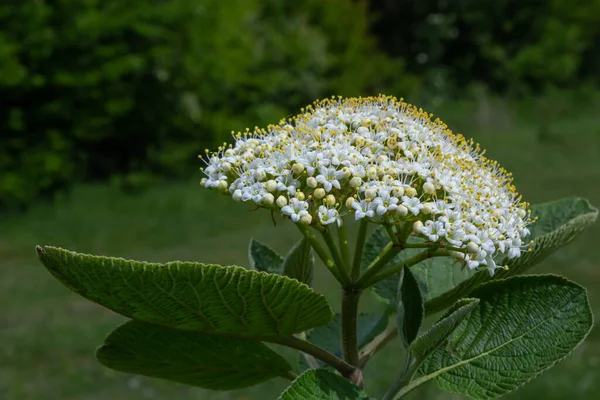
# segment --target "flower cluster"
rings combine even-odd
[[[459,258],[471,269],[485,264],[492,274],[497,267],[494,258],[501,252],[509,258],[518,257],[527,246],[524,239],[528,234],[529,212],[511,183],[512,177],[494,161],[485,158],[477,145],[460,135],[455,135],[439,120],[432,121],[431,115],[392,97],[381,96],[366,98],[331,98],[314,103],[299,115],[263,129],[234,134],[235,144],[222,146],[216,153],[207,153],[202,186],[230,194],[234,200],[278,211],[300,224],[342,225],[342,216],[352,213],[357,220],[366,218],[375,223],[404,226],[411,224],[416,235],[451,249],[454,256]]]

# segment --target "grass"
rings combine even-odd
[[[247,242],[253,236],[284,253],[298,238],[299,234],[291,224],[281,220],[275,229],[267,212],[250,212],[226,198],[202,190],[194,183],[179,182],[151,189],[137,195],[125,195],[113,188],[100,185],[77,186],[70,195],[51,204],[40,204],[22,215],[2,216],[0,223],[0,306],[0,398],[7,400],[38,399],[86,399],[90,400],[147,399],[217,399],[229,400],[274,399],[287,383],[281,379],[250,389],[232,392],[209,392],[163,381],[121,374],[102,367],[94,358],[93,351],[110,331],[124,319],[73,294],[53,279],[37,261],[34,250],[35,244],[50,244],[84,252],[163,262],[176,259],[218,263],[247,265]],[[524,103],[512,108],[497,100],[452,103],[438,107],[438,115],[455,130],[476,138],[488,151],[488,156],[499,161],[515,175],[515,183],[525,199],[534,203],[570,196],[583,196],[600,206],[600,120],[597,101],[580,107],[568,97]],[[592,399],[600,389],[600,329],[594,329],[584,344],[556,367],[507,398]],[[545,261],[534,271],[559,273],[586,286],[596,315],[600,314],[600,267],[598,243],[600,228],[599,223],[583,236]],[[366,372],[366,387],[371,395],[380,396],[399,370],[402,358],[399,344],[394,342],[391,349],[376,355]],[[328,295],[334,307],[339,307],[339,293],[330,289],[332,280],[321,268],[314,288]],[[461,397],[443,394],[431,383],[411,395],[411,399],[457,399]],[[376,307],[374,300],[368,297],[363,304],[366,308]],[[285,355],[291,358],[295,355],[286,350]]]

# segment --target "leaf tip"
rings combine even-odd
[[[36,245],[35,249],[37,254],[40,255],[44,254],[45,252],[45,248],[41,247],[43,246],[37,245]]]

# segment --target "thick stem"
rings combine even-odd
[[[295,224],[307,239],[318,256],[327,268],[338,281],[338,282],[343,283],[341,276],[337,270],[336,266],[334,262],[329,256],[326,251],[313,233],[306,227],[300,224]]]
[[[346,285],[350,284],[350,277],[349,273],[348,268],[341,257],[335,244],[335,241],[332,234],[330,229],[328,228],[321,232],[321,233],[326,244],[332,256],[335,263],[335,267],[337,271],[340,276],[342,285]]]
[[[356,367],[353,366],[324,349],[309,342],[298,338],[294,336],[288,336],[290,337],[269,339],[267,341],[289,347],[311,355],[338,370],[344,377],[349,378],[354,374]]]
[[[346,362],[354,366],[357,366],[359,362],[357,324],[358,308],[361,291],[350,287],[344,289],[342,303],[342,330],[341,334],[342,344],[341,342],[343,358]]]
[[[426,250],[409,259],[404,262],[399,263],[374,276],[370,279],[365,281],[365,283],[360,287],[367,287],[390,276],[394,275],[400,272],[405,266],[410,267],[428,258],[435,257],[443,256],[447,256],[448,252],[444,250],[437,250],[433,251],[429,250]]]
[[[373,261],[358,280],[356,283],[357,286],[361,288],[365,288],[369,286],[367,283],[382,269],[402,250],[402,247],[397,246],[390,242],[383,250],[379,256]]]
[[[338,227],[338,235],[339,243],[341,250],[343,260],[345,265],[349,267],[351,264],[350,254],[347,234],[346,225],[344,222],[342,225]]]
[[[370,359],[372,357],[383,347],[397,336],[398,332],[395,321],[395,317],[391,317],[388,323],[386,330],[377,336],[369,343],[362,350],[359,355],[359,366],[361,369],[364,368]]]
[[[353,261],[351,273],[351,277],[353,282],[354,282],[359,278],[366,237],[368,225],[368,221],[364,217],[360,223]]]

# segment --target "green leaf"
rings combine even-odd
[[[479,303],[479,299],[467,298],[458,301],[426,332],[415,339],[410,348],[413,357],[420,363],[424,360],[435,350],[441,345],[454,330],[469,314]]]
[[[346,379],[334,373],[324,369],[312,369],[305,372],[292,383],[279,398],[279,400],[304,400],[308,399],[315,400],[369,400],[369,396],[356,386]]]
[[[216,336],[161,327],[134,321],[130,321],[120,326],[107,337],[104,344],[98,349],[96,355],[99,361],[107,367],[118,371],[174,381],[213,390],[231,390],[251,386],[276,377],[290,377],[291,366],[279,355],[260,342],[251,340]]]
[[[38,246],[37,251],[40,259],[53,276],[77,293],[116,312],[136,320],[184,330],[261,339],[277,337],[286,337],[328,323],[333,315],[325,297],[314,292],[307,286],[287,277],[249,270],[234,266],[226,267],[187,262],[172,262],[164,264],[149,263],[81,254],[49,246],[43,248]]]
[[[475,399],[493,399],[513,391],[562,360],[586,337],[593,325],[593,319],[584,288],[559,276],[547,275],[514,277],[507,280],[488,282],[471,293],[470,297],[479,298],[480,302],[450,336],[443,346],[438,347],[423,363],[421,371],[424,375],[411,383],[415,386],[433,378],[443,390],[465,395]]]
[[[340,313],[335,313],[334,317],[328,324],[317,327],[307,332],[307,340],[316,345],[325,349],[341,358],[341,325],[342,319]],[[381,314],[363,313],[358,314],[357,328],[358,342],[359,349],[366,345],[378,335],[384,331],[388,322],[388,313],[387,310]],[[308,368],[302,355],[300,355],[300,365],[301,371]],[[321,367],[325,364],[317,360]]]
[[[251,268],[259,271],[263,271],[268,273],[281,274],[283,273],[283,258],[273,250],[267,246],[253,239],[251,239],[249,244],[248,255]]]
[[[283,274],[289,277],[297,280],[308,285],[312,283],[315,262],[309,241],[305,237],[297,243],[294,246],[288,253],[283,261]]]
[[[531,252],[526,252],[518,258],[511,260],[503,259],[498,261],[499,265],[508,265],[508,271],[498,270],[495,274],[493,279],[501,279],[521,274],[540,262],[560,248],[569,243],[584,230],[595,222],[598,215],[598,210],[591,206],[587,199],[577,198],[568,198],[532,206],[532,217],[540,218],[530,227],[531,233],[530,239],[534,240],[534,245]],[[426,311],[427,315],[443,310],[449,304],[464,296],[479,285],[492,279],[486,270],[481,270],[468,279],[461,282],[446,293],[433,298],[426,303]]]
[[[409,267],[404,267],[400,275],[400,280],[397,297],[398,301],[396,312],[397,326],[406,347],[410,345],[417,336],[424,317],[424,305],[420,290],[417,282]]]
[[[411,271],[419,283],[423,299],[427,301],[444,293],[476,273],[477,272],[451,264],[455,261],[448,257],[438,257],[425,260],[411,267]],[[377,227],[366,241],[362,265],[363,269],[367,267],[380,253],[391,240],[383,227]],[[399,283],[399,273],[376,283],[372,288],[377,297],[394,309],[398,302],[396,296]],[[420,253],[424,249],[403,249],[385,268],[407,260]],[[408,243],[425,243],[422,238],[410,237]]]

